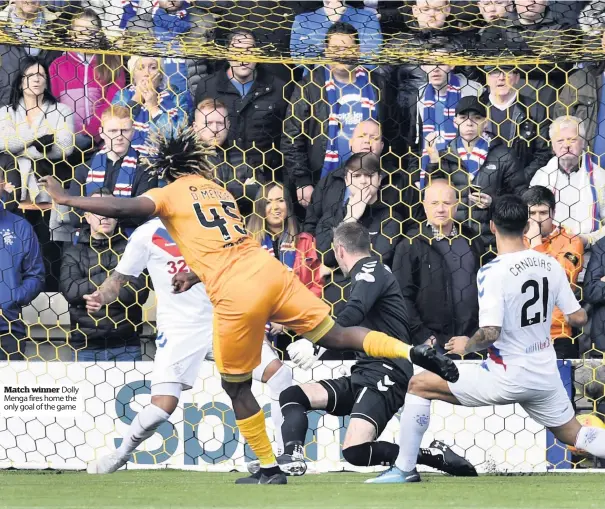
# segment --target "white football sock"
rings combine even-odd
[[[121,458],[125,459],[145,440],[153,435],[160,424],[169,419],[170,415],[160,408],[150,403],[140,412],[136,415],[129,428],[126,435],[117,451]]]
[[[406,395],[404,406],[400,420],[400,436],[399,443],[400,449],[395,464],[401,471],[408,472],[416,468],[418,454],[423,436],[429,426],[431,401],[421,397],[411,394]]]
[[[279,397],[282,391],[292,386],[292,371],[287,365],[283,365],[266,383],[270,390],[271,406],[271,417],[274,425],[275,433],[275,438],[278,455],[284,453],[284,446],[281,429],[283,421],[283,417],[280,404],[279,403]]]
[[[578,433],[575,446],[578,449],[586,451],[594,456],[605,459],[605,429],[595,427],[583,426]]]

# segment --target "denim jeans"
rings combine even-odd
[[[123,346],[101,349],[90,348],[79,350],[73,352],[73,360],[81,362],[123,361],[138,361],[142,360],[141,348],[138,344],[137,346]]]

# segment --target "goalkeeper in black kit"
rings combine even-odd
[[[281,469],[291,475],[303,475],[306,471],[303,447],[308,425],[307,412],[313,410],[324,410],[334,416],[351,416],[343,446],[343,456],[350,464],[358,466],[392,465],[397,457],[399,445],[377,440],[391,419],[404,404],[408,383],[413,374],[413,366],[408,360],[372,358],[359,354],[349,376],[290,387],[281,393],[280,402],[284,418],[282,429],[285,451],[278,459]],[[341,270],[351,278],[351,292],[345,308],[336,319],[341,326],[363,325],[410,343],[406,309],[398,283],[388,268],[370,253],[370,235],[363,226],[355,222],[340,224],[334,231],[333,248]],[[434,441],[429,449],[421,450],[417,462],[454,475],[473,476],[478,475],[473,466],[442,442]],[[289,349],[292,360],[309,368],[312,362]]]

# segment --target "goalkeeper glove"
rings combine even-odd
[[[296,366],[304,370],[308,370],[312,368],[321,353],[323,353],[319,348],[316,353],[315,345],[310,341],[303,338],[288,345],[287,350],[290,357]]]

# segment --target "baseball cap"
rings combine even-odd
[[[456,106],[455,110],[455,114],[458,115],[464,114],[470,112],[474,112],[478,114],[483,117],[487,117],[487,113],[485,107],[476,97],[468,96],[460,99]]]

